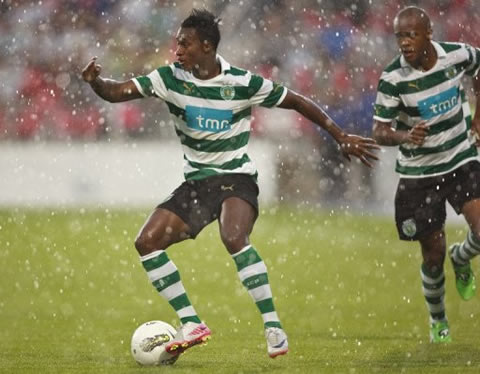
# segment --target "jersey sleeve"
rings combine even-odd
[[[377,89],[377,95],[374,108],[375,110],[374,115],[374,119],[383,122],[392,122],[398,115],[400,103],[401,103],[399,93],[397,86],[388,79],[388,73],[383,73],[379,81]]]
[[[166,70],[171,70],[171,68],[167,66],[156,69],[147,75],[143,76],[139,76],[132,79],[137,88],[141,94],[145,97],[156,97],[166,101],[168,91],[164,81],[163,76],[165,76]]]
[[[249,88],[253,94],[250,98],[251,105],[258,105],[269,108],[277,106],[281,104],[287,93],[287,88],[279,84],[267,79],[257,75],[252,75],[251,80],[250,78]]]
[[[465,46],[466,50],[467,49],[469,57],[468,58],[468,65],[466,69],[465,73],[470,76],[475,76],[479,73],[480,67],[480,48],[475,48],[467,44]]]

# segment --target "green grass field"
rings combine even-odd
[[[298,210],[268,208],[261,214],[251,239],[267,264],[278,313],[289,336],[290,353],[274,360],[267,356],[260,314],[237,278],[234,263],[222,246],[215,223],[205,229],[195,241],[187,241],[170,249],[168,253],[179,269],[189,296],[201,318],[207,322],[213,334],[209,344],[189,350],[172,367],[142,368],[135,363],[129,352],[131,334],[138,325],[148,320],[159,319],[178,326],[175,314],[149,283],[132,244],[134,238],[148,211],[133,210],[103,211],[0,210],[0,373],[7,373],[285,373],[476,373],[480,372],[479,322],[480,304],[479,297],[467,303],[461,301],[455,290],[450,263],[446,265],[447,287],[447,307],[454,343],[444,346],[428,344],[428,320],[419,282],[420,253],[417,244],[400,242],[397,238],[392,218],[351,215],[340,212],[322,214]],[[450,242],[464,239],[465,227],[450,226],[448,233]]]

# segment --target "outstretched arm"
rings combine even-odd
[[[101,67],[102,66],[96,63],[97,57],[93,57],[82,72],[82,77],[85,82],[89,83],[96,94],[105,100],[113,103],[126,101],[141,98],[143,97],[138,90],[132,80],[121,82],[100,77]]]
[[[286,96],[278,107],[286,109],[293,109],[328,132],[336,141],[339,145],[345,158],[350,159],[350,155],[357,157],[365,165],[372,167],[371,160],[379,160],[372,151],[379,149],[374,140],[372,139],[346,133],[315,103],[311,100],[289,89]]]
[[[480,72],[474,77],[473,78],[473,86],[474,92],[476,99],[476,105],[474,117],[472,121],[472,129],[471,129],[476,139],[476,146],[480,148]]]

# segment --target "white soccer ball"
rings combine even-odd
[[[165,351],[165,344],[174,338],[176,331],[169,323],[156,320],[147,322],[139,326],[135,331],[132,337],[131,344],[131,351],[134,358],[138,363],[144,366],[169,365],[174,364],[178,358],[179,355],[173,355]]]

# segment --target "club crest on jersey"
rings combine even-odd
[[[228,101],[233,99],[235,95],[235,90],[233,86],[222,86],[220,89],[220,94],[223,99]]]
[[[449,68],[444,72],[446,77],[449,79],[451,79],[455,77],[457,73],[456,68],[453,66]]]
[[[402,230],[403,232],[406,236],[411,238],[412,237],[416,234],[417,231],[416,224],[415,220],[412,218],[410,218],[402,222]]]

